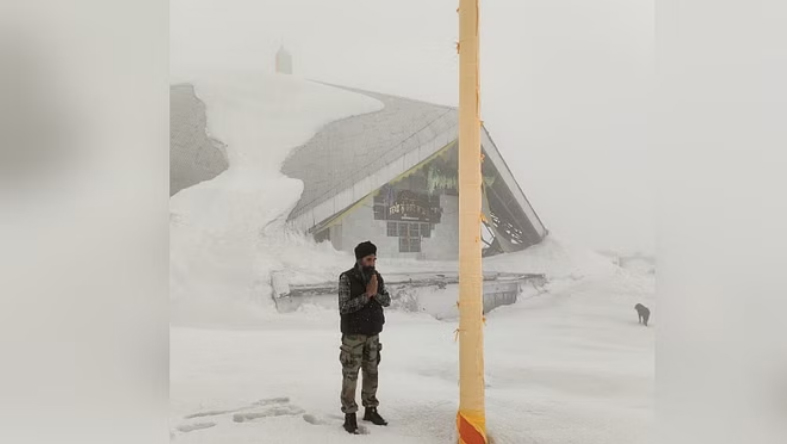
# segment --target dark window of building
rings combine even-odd
[[[407,237],[409,234],[408,228],[408,224],[404,222],[401,222],[397,225],[399,226],[398,231],[399,236],[402,237]]]
[[[410,246],[410,252],[413,253],[420,253],[421,251],[421,238],[419,237],[412,237],[410,238],[409,239],[410,243],[409,248]]]
[[[420,225],[422,224],[416,223],[410,223],[409,225],[408,223],[409,229],[409,237],[420,237]]]
[[[403,253],[421,253],[421,232],[420,230],[422,225],[429,225],[427,224],[413,223],[403,222],[399,222],[398,226],[399,240],[399,251]]]
[[[395,237],[398,236],[398,226],[397,222],[389,222],[391,221],[387,222],[387,236],[391,237]]]
[[[399,251],[403,253],[421,253],[421,237],[399,237]]]
[[[430,238],[431,234],[431,230],[432,228],[431,224],[426,223],[422,223],[420,226],[420,231],[421,237],[426,238]]]

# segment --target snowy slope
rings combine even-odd
[[[281,175],[280,167],[290,150],[308,141],[321,126],[336,120],[381,109],[382,103],[365,96],[287,76],[226,72],[185,77],[178,80],[194,84],[196,95],[206,103],[208,131],[228,146],[229,169],[214,179],[182,191],[171,199],[170,246],[172,315],[174,322],[233,322],[243,319],[258,319],[266,314],[265,305],[270,303],[270,271],[277,269],[315,269],[317,264],[341,262],[346,257],[285,230],[285,217],[301,196],[302,182]]]

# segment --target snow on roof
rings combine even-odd
[[[282,171],[286,175],[303,180],[305,185],[302,197],[289,217],[294,219],[345,189],[351,187],[373,173],[392,163],[400,160],[407,154],[422,147],[430,142],[439,141],[430,145],[432,152],[438,150],[455,139],[458,115],[456,109],[409,99],[370,92],[351,90],[383,102],[383,110],[334,122],[326,126],[304,145],[294,150],[284,163]],[[347,205],[361,199],[364,195],[353,195]],[[334,208],[337,212],[343,208]]]
[[[355,116],[328,124],[304,145],[292,151],[282,166],[282,172],[290,177],[298,178],[304,182],[304,193],[288,218],[297,229],[309,230],[367,196],[375,190],[409,170],[456,140],[458,136],[458,112],[456,108],[372,92],[338,87],[373,98],[383,103],[385,108],[377,112]],[[547,231],[515,179],[489,134],[485,129],[482,133],[482,143],[489,162],[493,163],[518,204],[522,209],[539,238],[543,238]]]

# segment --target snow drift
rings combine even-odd
[[[190,76],[181,80],[194,85],[196,94],[206,105],[208,132],[227,145],[229,169],[214,179],[181,191],[171,199],[170,244],[172,322],[217,322],[257,319],[266,312],[265,307],[270,304],[270,271],[278,269],[320,269],[319,264],[349,261],[348,257],[286,230],[285,219],[298,200],[302,191],[302,182],[281,175],[280,167],[290,150],[306,142],[324,125],[336,120],[381,109],[383,104],[369,97],[287,76],[252,73],[223,73]]]

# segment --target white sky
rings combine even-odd
[[[651,0],[481,0],[482,74],[482,117],[526,194],[546,225],[560,238],[597,249],[642,250],[653,252],[655,240],[655,205],[648,133],[648,95],[654,76],[654,8]],[[197,66],[273,71],[275,53],[281,41],[293,55],[295,74],[311,79],[453,105],[458,101],[457,56],[453,47],[458,35],[457,0],[171,0],[171,59],[174,73]]]

